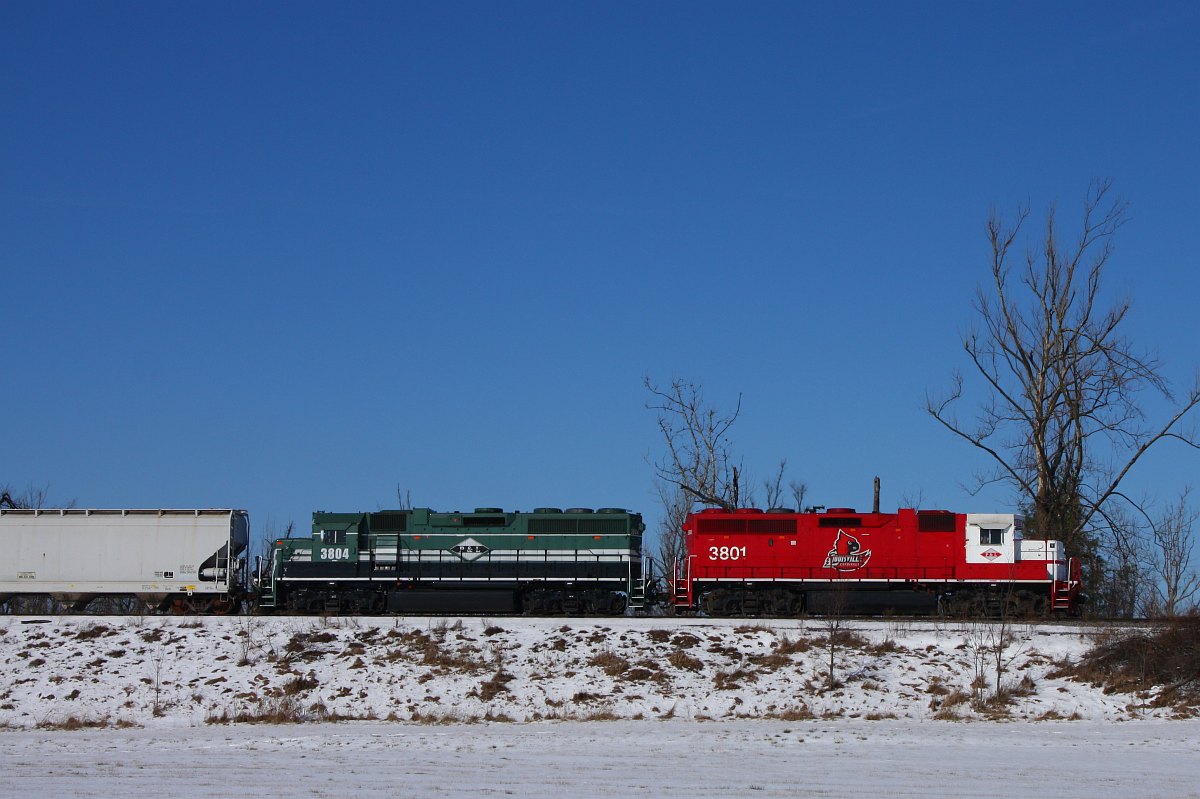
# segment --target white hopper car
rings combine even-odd
[[[233,612],[239,607],[245,584],[245,553],[249,536],[247,511],[224,509],[135,509],[113,510],[77,509],[0,509],[0,606],[17,597],[47,597],[83,610],[96,597],[134,597],[158,609],[180,612]]]

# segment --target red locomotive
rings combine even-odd
[[[671,586],[674,606],[724,616],[849,612],[940,612],[976,615],[1035,615],[1076,611],[1080,588],[1079,561],[1068,558],[1060,541],[1022,539],[1021,518],[1010,514],[962,514],[939,510],[901,509],[894,513],[858,513],[848,507],[801,513],[786,509],[746,509],[708,509],[689,515],[684,525],[687,554],[676,563]]]

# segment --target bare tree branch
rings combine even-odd
[[[678,487],[697,502],[730,510],[739,506],[741,465],[732,458],[729,431],[740,415],[741,403],[740,394],[732,412],[727,413],[706,404],[702,389],[698,384],[677,378],[665,389],[657,387],[647,376],[643,383],[652,396],[646,407],[657,412],[657,424],[666,448],[665,456],[653,463],[658,479]]]
[[[954,372],[950,391],[943,397],[926,396],[926,411],[942,426],[987,456],[991,468],[978,478],[976,488],[997,481],[1011,485],[1030,507],[1029,530],[1040,537],[1063,539],[1070,551],[1082,554],[1098,551],[1094,532],[1119,520],[1102,509],[1120,495],[1120,488],[1132,470],[1154,446],[1169,438],[1198,448],[1195,429],[1184,425],[1200,401],[1200,383],[1196,384],[1161,423],[1148,422],[1142,398],[1148,393],[1175,402],[1156,354],[1137,348],[1122,332],[1131,304],[1126,296],[1109,301],[1103,291],[1104,272],[1112,254],[1115,234],[1127,221],[1128,204],[1110,197],[1111,182],[1095,181],[1086,195],[1078,237],[1070,245],[1063,245],[1053,207],[1048,213],[1043,233],[1015,268],[1013,250],[1030,213],[1022,206],[1010,226],[993,209],[985,228],[991,251],[990,282],[978,291],[974,305],[976,329],[963,336],[964,349],[982,393],[972,420],[957,415],[968,391],[962,373]]]

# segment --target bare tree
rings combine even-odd
[[[1018,640],[1011,617],[1002,612],[997,619],[975,619],[965,622],[964,649],[972,660],[974,678],[971,684],[974,704],[977,710],[985,707],[989,699],[999,703],[1004,701],[1009,692],[1004,683],[1004,676],[1025,648],[1022,642],[1028,643],[1028,636]],[[993,677],[993,691],[989,697],[987,693],[989,670]]]
[[[1150,499],[1131,500],[1122,493],[1113,496],[1118,501],[1110,503],[1096,512],[1105,533],[1096,543],[1099,557],[1094,567],[1088,593],[1092,611],[1100,617],[1129,618],[1146,613],[1151,601],[1150,577],[1147,567],[1147,545],[1154,523],[1145,510],[1150,504]]]
[[[765,506],[768,508],[779,507],[784,494],[782,482],[786,470],[787,460],[782,458],[779,463],[778,468],[773,478],[763,481],[763,486],[765,494]]]
[[[16,490],[10,485],[0,486],[0,505],[6,505],[10,508],[19,509],[39,509],[47,507],[49,503],[49,485],[37,486],[31,483],[22,490]],[[73,501],[58,505],[58,507],[70,508],[75,506]]]
[[[807,484],[793,480],[789,482],[789,491],[794,502],[794,506],[797,511],[801,512],[805,512],[805,501],[808,490]]]
[[[5,507],[12,509],[38,509],[46,507],[49,503],[49,485],[37,486],[31,483],[22,490],[14,490],[10,484],[0,485],[0,508]],[[4,602],[0,602],[0,612],[6,613],[47,614],[62,612],[63,604],[49,597],[27,596],[15,596]],[[74,501],[58,505],[67,508],[74,507]]]
[[[1131,306],[1128,297],[1106,304],[1102,291],[1104,272],[1111,256],[1114,235],[1127,219],[1127,204],[1109,198],[1110,181],[1096,181],[1085,198],[1080,238],[1068,247],[1061,244],[1052,207],[1039,245],[1028,248],[1023,265],[1014,270],[1012,252],[1030,212],[1023,206],[1010,226],[993,210],[986,227],[992,255],[989,286],[979,289],[975,305],[978,328],[964,336],[963,345],[983,394],[975,419],[961,420],[955,411],[968,392],[962,373],[955,371],[951,392],[941,399],[927,398],[926,409],[945,428],[987,455],[994,469],[980,475],[976,489],[993,482],[1006,482],[1023,495],[1031,511],[1028,529],[1037,536],[1061,538],[1074,553],[1095,550],[1089,526],[1138,461],[1158,442],[1172,438],[1196,447],[1195,433],[1180,430],[1181,422],[1200,401],[1200,385],[1193,387],[1164,420],[1148,424],[1140,399],[1145,391],[1175,401],[1155,354],[1136,349],[1121,327]]]
[[[672,569],[684,552],[684,536],[683,525],[688,514],[693,510],[694,502],[691,496],[674,484],[659,480],[656,485],[664,513],[659,522],[659,558],[664,569]]]
[[[729,432],[741,412],[741,395],[730,413],[706,403],[701,385],[675,377],[667,388],[661,388],[645,376],[643,383],[652,396],[646,407],[657,412],[657,423],[667,451],[654,465],[658,479],[679,488],[695,502],[731,510],[739,506],[741,497],[741,462],[734,459]]]
[[[1189,505],[1190,487],[1184,489],[1179,498],[1155,523],[1152,529],[1152,540],[1148,560],[1149,569],[1156,579],[1151,585],[1152,604],[1149,609],[1158,612],[1151,615],[1174,617],[1194,606],[1197,594],[1200,590],[1200,575],[1192,566],[1194,527],[1200,513]]]
[[[835,582],[830,585],[830,590],[826,592],[827,603],[823,610],[822,626],[826,634],[824,641],[827,657],[826,690],[833,690],[841,686],[842,682],[836,678],[836,662],[838,650],[846,641],[848,631],[845,627],[845,618],[849,603],[848,587],[845,583]]]
[[[732,412],[707,403],[700,384],[678,378],[673,379],[665,389],[645,377],[643,383],[650,395],[647,408],[657,413],[657,423],[666,450],[660,459],[651,462],[656,474],[656,489],[662,504],[659,553],[664,568],[670,568],[684,552],[683,522],[698,505],[714,506],[728,510],[754,503],[754,493],[741,461],[734,456],[730,431],[742,411],[740,394]],[[768,506],[777,506],[782,496],[787,460],[781,460],[772,479],[762,482]],[[801,502],[807,488],[793,481],[789,487]]]

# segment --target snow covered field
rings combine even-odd
[[[913,719],[870,722],[853,720],[791,722],[748,720],[714,722],[652,721],[497,723],[439,726],[368,722],[308,725],[134,729],[70,732],[11,732],[0,734],[0,795],[151,798],[189,796],[395,797],[486,796],[558,799],[569,796],[608,797],[686,796],[691,797],[1060,797],[1072,799],[1200,796],[1200,723],[1193,721],[990,723],[949,723]]]
[[[994,693],[994,626],[938,621],[857,622],[834,651],[834,681],[829,685],[828,625],[818,620],[602,619],[402,619],[0,617],[0,796],[225,796],[242,794],[332,797],[475,795],[561,797],[585,788],[588,796],[627,796],[676,791],[692,796],[938,796],[1200,797],[1200,719],[1174,719],[1175,709],[1153,707],[1153,695],[1113,694],[1051,673],[1087,649],[1091,631],[1068,626],[1016,627],[1014,640],[1001,647],[1008,701],[973,707],[972,693]]]

